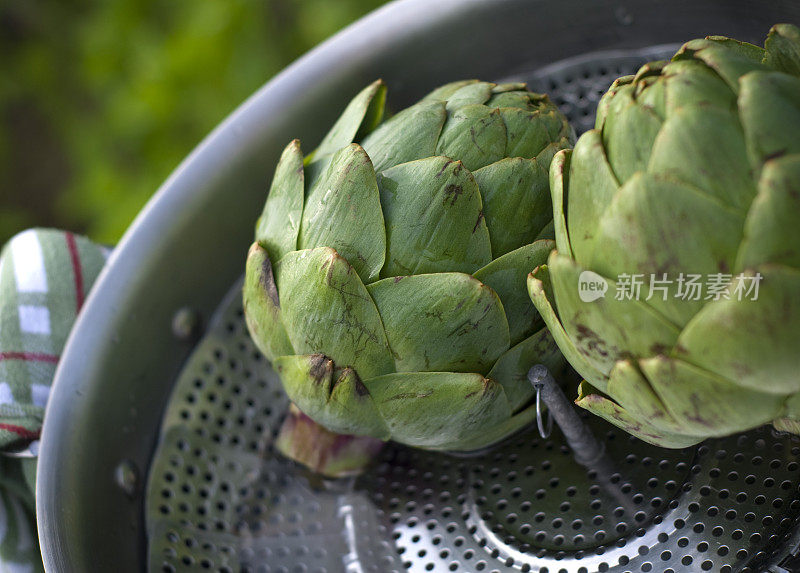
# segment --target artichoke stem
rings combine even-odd
[[[277,449],[285,456],[324,476],[334,478],[353,476],[361,474],[380,451],[385,443],[381,440],[370,437],[337,434],[318,424],[298,409],[295,405],[291,404],[275,443]]]

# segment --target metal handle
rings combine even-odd
[[[633,499],[633,491],[627,494],[621,490],[622,480],[613,480],[615,465],[605,452],[605,446],[596,439],[589,428],[580,417],[546,366],[539,364],[532,367],[528,373],[528,379],[537,391],[537,425],[543,438],[548,437],[554,418],[562,432],[578,463],[589,470],[595,472],[597,483],[622,507],[632,515],[635,510]],[[540,401],[546,405],[549,417],[548,423],[549,429],[545,434],[543,417],[541,412]]]
[[[550,417],[549,424],[552,428],[552,419],[554,418],[574,453],[576,460],[584,466],[592,465],[604,455],[605,447],[599,443],[589,429],[580,418],[546,366],[540,364],[532,367],[528,373],[528,379],[537,391],[537,421],[541,434],[543,426],[540,407],[540,399],[545,402]]]

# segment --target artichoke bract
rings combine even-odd
[[[648,442],[674,449],[772,422],[780,429],[796,429],[800,420],[800,116],[800,31],[792,25],[775,25],[762,48],[719,36],[687,42],[669,62],[655,62],[615,82],[599,103],[596,128],[582,135],[573,151],[562,151],[554,158],[550,172],[557,250],[529,278],[529,293],[569,362],[584,377],[576,403]]]
[[[273,364],[291,401],[306,415],[330,431],[440,450],[473,450],[492,444],[530,423],[535,414],[531,406],[532,390],[525,375],[531,364],[541,362],[557,370],[564,360],[527,295],[526,277],[554,249],[548,170],[554,153],[573,144],[574,135],[565,118],[546,97],[527,91],[524,85],[465,81],[447,84],[388,119],[383,118],[387,87],[379,80],[358,93],[314,152],[304,158],[298,141],[291,142],[281,155],[248,258],[243,296],[247,325],[257,346]]]

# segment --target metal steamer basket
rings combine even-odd
[[[48,571],[260,571],[269,572],[512,571],[588,573],[601,572],[800,572],[800,439],[764,428],[679,451],[652,447],[591,416],[580,417],[605,450],[603,467],[579,463],[558,427],[545,439],[533,428],[489,450],[464,458],[389,445],[365,476],[327,482],[274,454],[271,443],[288,405],[278,379],[247,337],[239,293],[245,255],[280,149],[296,136],[313,146],[356,90],[379,76],[389,84],[389,106],[401,108],[442,82],[465,77],[526,80],[533,90],[548,92],[580,132],[590,128],[597,99],[615,77],[634,72],[643,62],[668,56],[682,40],[718,33],[759,43],[774,22],[800,22],[800,5],[795,1],[667,0],[403,0],[376,11],[301,59],[248,100],[203,142],[175,172],[129,230],[92,293],[62,358],[45,424],[39,469],[37,518],[44,561]]]

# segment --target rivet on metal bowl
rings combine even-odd
[[[628,26],[632,24],[634,19],[632,15],[629,10],[622,6],[618,6],[615,11],[615,16],[618,22],[623,25]]]
[[[137,492],[138,484],[138,469],[132,461],[128,460],[124,460],[118,464],[114,471],[114,479],[117,486],[124,491],[127,496],[133,498]]]
[[[199,336],[201,327],[201,318],[198,312],[188,307],[182,307],[174,315],[172,321],[172,331],[174,336],[179,340],[189,342],[193,341]]]

